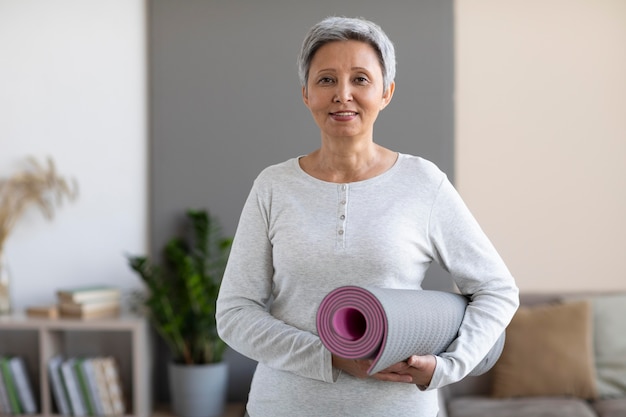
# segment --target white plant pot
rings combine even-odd
[[[175,414],[180,417],[219,417],[224,412],[228,382],[228,364],[224,362],[214,364],[200,365],[185,365],[169,363],[169,383],[172,408]]]

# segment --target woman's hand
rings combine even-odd
[[[385,381],[413,383],[421,389],[425,389],[430,383],[436,367],[436,359],[434,355],[427,355],[421,356],[417,355],[413,355],[403,362],[400,362],[374,375],[374,378]]]
[[[371,377],[382,381],[410,383],[414,384],[421,388],[426,387],[430,384],[436,365],[436,358],[432,355],[425,355],[423,356],[413,355],[405,361],[397,363],[378,373],[371,376]],[[333,355],[333,366],[357,378],[368,378],[367,370],[371,366],[372,360],[357,360],[341,358]]]

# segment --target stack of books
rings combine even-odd
[[[121,292],[119,288],[111,286],[102,285],[96,286],[79,287],[59,290],[57,291],[58,309],[61,317],[86,318],[97,318],[117,316],[120,312],[121,302]]]
[[[11,357],[0,356],[0,415],[11,415],[34,414],[37,412],[37,405],[34,397],[33,388],[29,379],[24,359],[18,356],[9,356]]]
[[[71,358],[65,359],[61,356],[55,356],[49,360],[48,365],[49,377],[52,394],[58,413],[64,416],[103,416],[124,415],[126,408],[118,366],[114,358],[109,356],[89,358]]]

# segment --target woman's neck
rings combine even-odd
[[[381,174],[393,166],[397,158],[397,153],[373,143],[358,147],[332,147],[325,146],[300,159],[300,165],[305,172],[314,177],[325,181],[339,183],[347,183],[365,180]]]

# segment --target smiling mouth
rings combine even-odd
[[[350,111],[341,111],[343,112],[338,112],[330,113],[331,115],[341,117],[346,117],[355,116],[359,113],[351,111]]]

